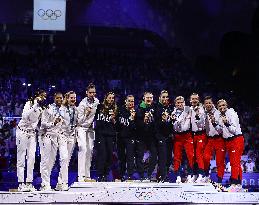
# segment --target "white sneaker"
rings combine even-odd
[[[176,183],[179,183],[177,184],[182,183],[181,181],[181,177],[179,176],[177,176]]]
[[[60,191],[62,190],[62,183],[57,183],[56,188],[55,186],[55,190]]]
[[[96,182],[96,180],[89,177],[85,177],[84,182]]]
[[[204,183],[204,179],[202,175],[200,173],[197,179],[196,179],[195,183]]]
[[[202,179],[204,179],[204,183],[210,183],[210,177],[208,176],[206,176]]]
[[[26,185],[30,192],[34,192],[37,191],[31,183],[27,184]]]
[[[242,184],[241,186],[240,184],[238,185],[233,184],[229,187],[228,187],[226,191],[229,192],[243,192]]]
[[[52,191],[52,189],[50,185],[43,185],[42,187],[41,185],[40,191]]]
[[[85,182],[85,181],[84,177],[78,177],[78,182]]]
[[[186,180],[185,183],[194,183],[194,177],[193,177],[190,175],[188,175]]]
[[[68,191],[69,189],[68,184],[62,184],[61,189],[61,191]]]
[[[30,191],[28,187],[26,186],[27,185],[23,183],[19,185],[18,190],[20,192],[29,192]]]

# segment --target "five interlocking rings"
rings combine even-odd
[[[39,9],[37,13],[39,17],[40,16],[43,20],[57,20],[57,18],[61,17],[62,13],[61,10],[54,10],[54,11],[51,9],[46,10],[46,11],[43,9]]]

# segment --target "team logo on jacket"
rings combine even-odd
[[[98,113],[97,120],[99,121],[103,121],[110,122],[111,120],[111,116],[100,113],[99,115]]]
[[[129,119],[123,117],[119,117],[120,124],[124,125],[125,126],[129,126]]]

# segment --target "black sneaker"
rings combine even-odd
[[[140,180],[143,182],[150,182],[151,181],[149,177],[142,177]]]
[[[135,179],[131,176],[127,177],[128,178],[124,181],[130,182],[133,182],[134,180]]]
[[[97,178],[97,182],[106,182],[107,181],[105,176],[100,176]]]

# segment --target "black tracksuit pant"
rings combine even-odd
[[[158,162],[159,171],[158,169],[159,175],[163,180],[165,178],[167,173],[166,164],[166,149],[167,151],[166,144],[166,140],[164,139],[159,139],[153,138],[149,140],[148,147],[149,150],[151,155],[150,157],[148,169],[148,176],[150,177],[155,168],[155,167]]]
[[[139,174],[142,179],[144,176],[144,164],[143,162],[144,152],[146,149],[145,141],[141,139],[137,139],[135,142],[136,159],[136,167],[137,171]]]
[[[173,148],[173,138],[171,136],[170,134],[170,137],[166,137],[165,141],[166,145],[166,170],[168,174],[169,168],[171,166],[173,162],[172,156]]]
[[[123,177],[127,169],[127,175],[131,177],[134,172],[134,155],[135,145],[135,141],[134,139],[126,138],[119,138],[117,143],[118,155],[120,162],[120,176]]]
[[[115,136],[111,135],[107,135],[99,133],[96,135],[96,139],[97,157],[96,156],[97,163],[96,161],[97,169],[97,173],[99,177],[105,176],[105,178],[108,174],[110,170],[110,168],[113,162],[112,160],[113,152],[113,148]]]

